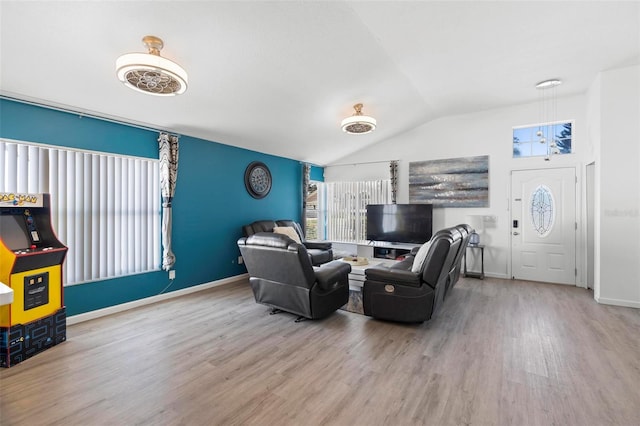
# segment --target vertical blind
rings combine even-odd
[[[366,205],[371,204],[388,204],[391,197],[391,191],[390,180],[377,180],[375,181],[341,182],[329,182],[324,184],[326,195],[325,199],[327,204],[326,209],[327,239],[333,241],[356,242],[364,242],[366,238]]]
[[[64,284],[71,284],[155,270],[159,269],[160,255],[160,198],[158,161],[151,159],[63,149],[55,147],[4,141],[0,140],[0,191],[22,193],[51,193],[51,208],[52,226],[58,237],[69,249],[63,268]]]

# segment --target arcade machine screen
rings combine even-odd
[[[2,235],[2,240],[9,250],[15,251],[29,248],[31,244],[27,235],[24,220],[21,215],[8,214],[0,214],[0,235]]]

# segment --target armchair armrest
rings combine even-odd
[[[412,268],[414,260],[414,256],[408,255],[407,256],[404,260],[403,260],[396,263],[391,266],[389,266],[390,269],[397,270],[403,270],[410,271]]]
[[[335,284],[343,279],[348,280],[347,276],[351,270],[351,265],[345,262],[337,261],[333,261],[318,267],[314,267],[315,276],[319,287],[324,291],[330,290]]]
[[[397,285],[403,285],[415,287],[420,287],[422,284],[420,275],[414,273],[409,270],[380,266],[376,266],[365,270],[366,281],[370,280]]]
[[[304,241],[303,243],[307,249],[313,249],[328,250],[332,249],[332,243],[330,242],[316,241]]]

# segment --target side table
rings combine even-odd
[[[464,277],[478,278],[482,280],[484,279],[484,245],[476,244],[478,245],[473,245],[469,244],[466,249],[467,251],[472,250],[480,250],[481,260],[481,272],[468,272],[467,267],[467,252],[463,255],[465,256],[464,263]]]
[[[351,266],[351,271],[348,275],[349,283],[349,298],[347,304],[340,309],[360,314],[364,314],[363,301],[363,288],[366,277],[365,269],[380,265],[390,266],[397,262],[394,260],[383,259],[377,258],[369,258],[367,264],[359,265],[348,262]]]

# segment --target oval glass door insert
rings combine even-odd
[[[553,227],[555,219],[555,204],[553,195],[550,189],[544,185],[539,185],[532,193],[530,201],[530,216],[533,227],[540,237],[544,237],[550,233]]]

